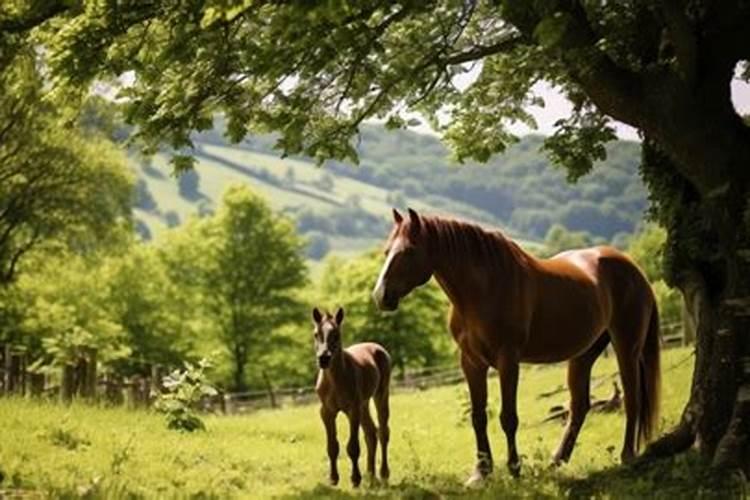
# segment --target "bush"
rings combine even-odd
[[[205,425],[194,409],[204,396],[215,396],[217,392],[206,380],[205,370],[210,366],[207,360],[203,359],[196,365],[185,362],[185,370],[175,370],[163,379],[165,392],[156,394],[155,408],[166,415],[168,429],[190,432],[198,430],[205,430]]]

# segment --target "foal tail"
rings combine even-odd
[[[640,404],[638,420],[638,446],[650,441],[658,425],[661,385],[660,360],[660,345],[659,316],[657,307],[654,303],[644,344],[639,361],[640,379]]]

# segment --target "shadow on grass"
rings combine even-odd
[[[298,490],[292,494],[277,497],[283,499],[354,499],[372,499],[395,498],[411,500],[426,500],[450,498],[494,499],[499,498],[557,498],[555,485],[547,481],[538,481],[533,477],[516,480],[505,474],[495,474],[482,488],[472,489],[463,486],[463,477],[447,475],[427,475],[384,486],[365,487],[355,490],[319,484],[310,490]]]
[[[670,459],[656,460],[629,466],[614,466],[589,474],[584,478],[561,477],[559,481],[562,493],[571,498],[668,498],[672,499],[691,498],[748,498],[749,491],[743,479],[736,476],[730,476],[713,471],[697,453],[691,452]]]
[[[279,498],[286,499],[298,498],[307,499],[329,498],[334,499],[369,499],[400,498],[418,500],[425,500],[449,498],[474,498],[478,499],[513,498],[667,498],[671,499],[694,498],[748,498],[749,490],[743,480],[734,476],[718,475],[709,468],[696,452],[670,459],[650,462],[634,466],[615,466],[588,474],[584,477],[571,477],[563,472],[528,466],[520,479],[514,479],[498,470],[481,490],[463,488],[461,478],[455,475],[426,475],[386,486],[364,487],[358,490],[329,486],[320,484],[309,490],[301,490]]]

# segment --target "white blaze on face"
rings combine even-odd
[[[380,273],[372,294],[375,301],[378,306],[381,306],[386,293],[386,276],[394,257],[400,249],[401,245],[399,241],[396,241],[391,247],[385,261]]]

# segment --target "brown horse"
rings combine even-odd
[[[557,464],[568,460],[590,405],[590,376],[592,365],[611,340],[616,354],[625,397],[626,423],[621,459],[625,461],[632,459],[641,443],[648,440],[657,422],[660,384],[658,315],[654,295],[644,275],[632,261],[614,248],[598,247],[564,252],[549,259],[536,259],[498,232],[487,231],[473,224],[437,217],[424,217],[409,209],[409,219],[405,220],[394,208],[394,226],[386,244],[386,260],[372,295],[381,310],[395,310],[402,298],[434,276],[452,303],[450,329],[461,350],[460,363],[469,386],[478,462],[469,482],[481,481],[492,469],[492,457],[486,431],[487,372],[489,367],[496,367],[500,378],[502,403],[500,422],[507,439],[509,471],[515,476],[521,471],[515,438],[517,427],[517,391],[520,362],[551,363],[568,360],[568,383],[571,401],[569,418],[561,442],[553,460]]]
[[[350,425],[350,433],[347,450],[352,463],[351,483],[356,487],[361,483],[361,477],[358,462],[360,452],[359,441],[359,426],[363,428],[367,450],[367,470],[371,480],[375,480],[375,459],[378,438],[381,445],[381,459],[380,476],[382,480],[387,481],[389,474],[387,451],[389,439],[389,390],[391,366],[389,353],[376,343],[358,343],[343,350],[341,339],[341,327],[344,317],[344,310],[339,308],[334,316],[314,308],[312,314],[315,326],[314,331],[315,352],[320,369],[316,386],[316,391],[321,402],[320,414],[327,434],[327,450],[330,462],[330,480],[333,485],[338,483],[339,477],[336,463],[339,451],[339,446],[336,435],[336,416],[341,411],[347,415]],[[373,398],[378,418],[378,428],[374,423],[369,410],[369,400]]]

